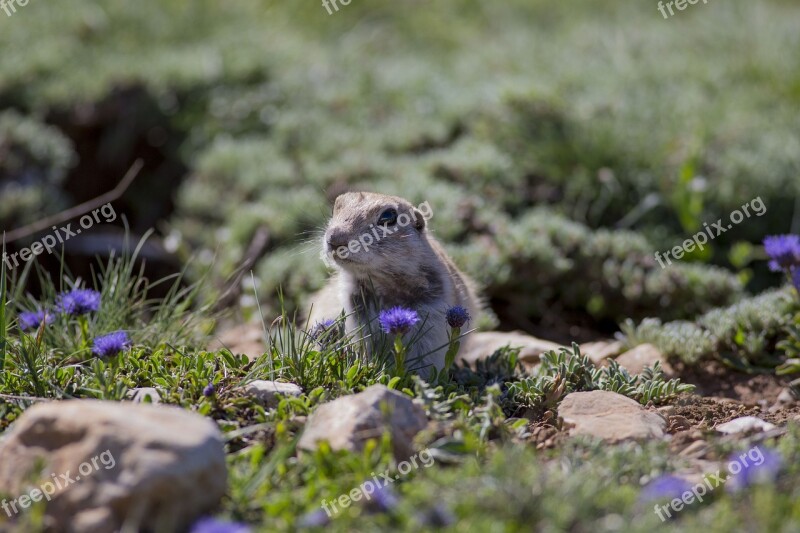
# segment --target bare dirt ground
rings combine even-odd
[[[800,401],[790,405],[776,405],[776,401],[791,379],[787,377],[763,374],[750,375],[733,370],[716,361],[711,361],[695,367],[680,367],[676,369],[681,380],[696,386],[695,393],[681,395],[658,410],[668,419],[668,432],[671,436],[670,447],[677,452],[699,440],[708,438],[717,426],[740,417],[754,416],[780,427],[792,420],[800,420]],[[537,422],[531,425],[528,439],[539,449],[558,447],[566,441],[566,433],[552,420]]]

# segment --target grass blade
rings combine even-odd
[[[7,295],[5,255],[5,238],[4,236],[2,247],[2,255],[0,255],[0,376],[3,376],[5,365],[7,350],[7,342],[8,334],[6,308]]]

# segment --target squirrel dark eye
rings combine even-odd
[[[396,224],[398,216],[397,210],[391,208],[382,212],[379,217],[377,223],[379,225],[392,226]]]

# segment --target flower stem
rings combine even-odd
[[[398,375],[403,375],[405,372],[405,348],[402,341],[402,335],[398,334],[395,338],[394,342],[395,356],[395,368]]]
[[[89,339],[88,322],[87,318],[83,315],[78,317],[78,321],[80,326],[82,343],[81,344],[81,349],[87,349],[89,346]]]
[[[454,363],[455,359],[460,347],[460,327],[452,328],[449,334],[449,346],[445,356],[445,369],[448,373]]]

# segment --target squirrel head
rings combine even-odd
[[[368,192],[349,192],[338,196],[335,201],[332,215],[323,237],[323,256],[327,264],[361,277],[380,277],[403,272],[402,266],[422,251],[426,243],[426,219],[430,217],[430,206],[425,202],[418,208],[403,198]]]

